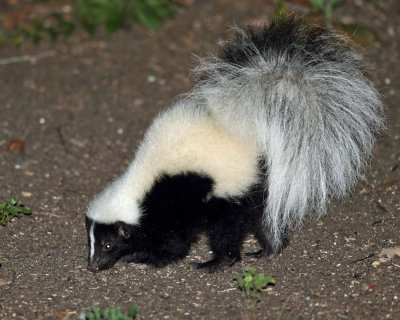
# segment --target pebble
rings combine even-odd
[[[155,76],[151,75],[150,74],[147,78],[147,80],[150,84],[151,83],[155,82],[156,78]]]

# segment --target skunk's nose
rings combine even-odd
[[[94,264],[89,263],[87,267],[88,270],[92,272],[97,272],[99,271],[99,267]]]

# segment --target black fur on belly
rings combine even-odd
[[[240,253],[244,238],[250,233],[254,234],[263,249],[254,256],[267,256],[273,252],[270,246],[270,238],[263,228],[262,221],[264,196],[261,188],[254,186],[246,197],[225,199],[212,196],[213,180],[206,176],[190,172],[176,175],[162,175],[147,194],[141,204],[142,215],[138,224],[134,226],[120,222],[108,226],[96,224],[94,231],[96,238],[96,245],[104,246],[104,242],[110,242],[114,249],[108,252],[97,250],[102,257],[94,257],[108,267],[107,257],[115,263],[116,258],[124,261],[150,264],[157,267],[161,267],[185,257],[189,252],[191,246],[203,231],[208,236],[211,249],[214,254],[213,259],[197,266],[212,272],[227,265],[231,265],[240,260]],[[103,232],[107,241],[101,241],[102,236],[99,232]],[[110,233],[115,233],[114,240],[110,240]]]
[[[240,253],[243,241],[247,234],[253,233],[261,244],[263,256],[272,253],[270,245],[262,227],[263,201],[263,192],[254,187],[246,197],[231,199],[212,197],[213,180],[206,176],[190,172],[173,176],[165,175],[158,179],[154,186],[146,196],[141,206],[144,213],[138,224],[132,231],[132,252],[123,260],[146,263],[156,266],[162,266],[185,257],[188,253],[192,244],[197,240],[200,233],[205,232],[209,239],[210,246],[214,254],[213,260],[198,265],[199,267],[213,271],[226,265],[231,265],[240,259]]]

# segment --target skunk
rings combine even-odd
[[[195,70],[197,80],[194,88],[174,105],[158,116],[151,125],[126,172],[92,200],[88,207],[86,218],[89,245],[88,270],[95,271],[111,268],[118,260],[144,263],[159,267],[184,258],[201,233],[206,233],[214,255],[212,260],[197,265],[211,272],[240,260],[240,253],[243,240],[248,233],[254,234],[262,249],[255,255],[263,257],[280,252],[288,241],[287,230],[301,223],[308,216],[323,214],[330,199],[342,197],[353,186],[370,161],[376,135],[384,131],[385,124],[383,103],[377,91],[364,75],[361,58],[343,38],[322,27],[306,23],[294,17],[277,20],[262,27],[236,28],[234,39],[223,44],[219,55],[203,60]]]

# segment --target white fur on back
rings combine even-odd
[[[218,126],[203,108],[194,105],[187,99],[183,103],[175,106],[159,116],[148,130],[135,158],[124,175],[123,175],[111,185],[90,204],[87,216],[99,222],[110,223],[118,221],[134,224],[138,223],[141,212],[139,206],[145,195],[153,185],[156,179],[165,173],[173,175],[185,172],[194,172],[209,176],[215,181],[213,194],[220,197],[233,197],[242,195],[258,180],[258,156],[255,141],[243,141],[236,137],[222,126]]]

